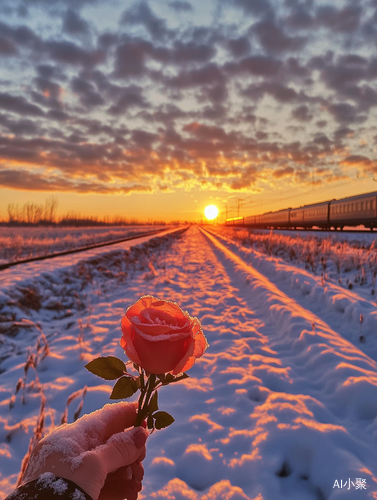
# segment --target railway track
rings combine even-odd
[[[140,238],[159,233],[166,230],[166,228],[160,229],[142,233],[138,233],[128,237],[120,239],[109,241],[111,242],[104,242],[87,246],[46,255],[29,258],[6,263],[0,265],[0,271],[22,264],[45,260],[63,256],[78,253],[97,248],[108,246],[127,241]]]

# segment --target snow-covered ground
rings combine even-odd
[[[141,226],[123,226],[101,227],[8,227],[0,227],[0,264],[12,261],[54,253],[78,248],[104,242],[117,240],[138,233],[145,232],[164,227],[153,225],[151,226],[143,225]]]
[[[119,345],[121,318],[128,306],[145,293],[173,300],[201,321],[210,346],[189,372],[190,378],[160,390],[160,407],[173,415],[176,420],[173,425],[150,436],[147,443],[146,472],[140,499],[175,500],[317,500],[377,498],[377,310],[371,282],[351,289],[304,268],[301,263],[262,253],[218,231],[212,232],[193,226],[181,234],[154,238],[130,249],[131,243],[117,245],[111,251],[100,249],[86,259],[82,253],[75,261],[65,257],[48,264],[38,263],[12,268],[0,274],[0,376],[2,396],[0,406],[0,491],[4,496],[11,491],[38,420],[41,399],[46,398],[46,431],[51,425],[51,418],[59,425],[69,395],[76,395],[68,407],[68,421],[72,421],[75,412],[83,399],[82,413],[90,412],[107,403],[112,385],[90,374],[83,366],[98,355],[124,356]],[[31,365],[16,395],[17,382],[24,377],[24,365],[34,352],[35,370]]]

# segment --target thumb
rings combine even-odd
[[[142,453],[148,434],[142,427],[136,427],[130,430],[114,434],[107,442],[107,443],[97,448],[97,452],[101,454],[102,463],[106,464],[107,472],[108,474],[122,467],[133,464],[139,457]]]

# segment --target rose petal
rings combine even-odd
[[[164,340],[156,340],[151,342],[135,332],[133,340],[133,344],[140,359],[140,364],[147,372],[157,374],[171,372],[183,357],[184,358],[190,345],[191,337],[180,338],[174,342],[168,339]]]
[[[122,348],[124,349],[126,354],[130,360],[139,365],[141,365],[141,362],[132,340],[132,333],[131,326],[129,322],[127,317],[125,316],[122,320],[121,328],[123,333],[120,343]]]
[[[195,358],[197,358],[201,357],[209,345],[202,331],[200,330],[198,334],[195,337],[195,347],[194,354]]]
[[[180,360],[172,370],[173,370],[173,374],[175,374],[183,372],[186,367],[189,363],[189,362],[192,358],[192,362],[190,366],[190,367],[194,364],[195,358],[193,356],[195,348],[195,340],[191,337],[191,341],[186,353]]]

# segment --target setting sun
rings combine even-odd
[[[208,220],[212,220],[216,218],[218,215],[218,209],[217,207],[213,205],[210,205],[206,207],[204,211],[205,215]]]

